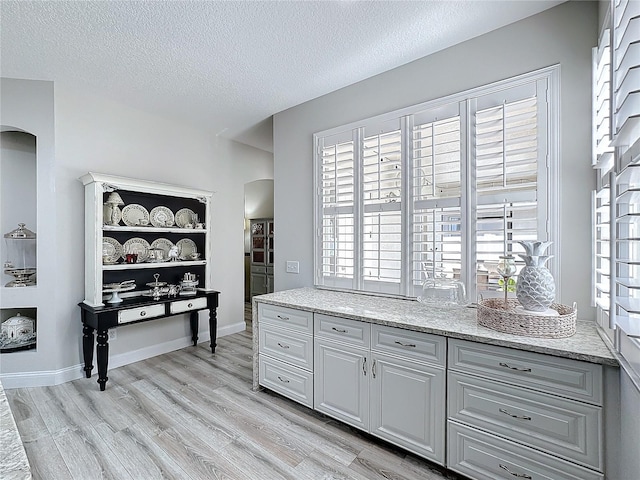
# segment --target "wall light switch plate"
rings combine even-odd
[[[288,273],[292,273],[299,274],[299,262],[297,261],[286,261],[286,272]]]
[[[112,328],[108,330],[108,341],[112,341],[117,339],[117,335],[116,330],[115,328]]]

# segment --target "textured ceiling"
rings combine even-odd
[[[0,72],[4,77],[56,81],[87,92],[101,95],[153,113],[193,124],[219,135],[272,151],[271,118],[273,114],[552,7],[563,2],[554,0],[528,1],[209,1],[2,1],[0,5]]]

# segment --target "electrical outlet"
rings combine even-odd
[[[286,261],[286,272],[288,273],[292,273],[299,274],[299,261]]]
[[[116,340],[117,336],[117,333],[115,328],[113,328],[108,330],[108,341],[111,341]]]

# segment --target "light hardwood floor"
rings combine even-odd
[[[95,374],[91,379],[81,379],[52,387],[11,389],[6,392],[36,480],[149,479],[161,478],[192,479],[272,480],[281,479],[358,479],[431,480],[448,478],[439,467],[268,391],[252,392],[251,333],[246,331],[219,339],[216,354],[211,355],[207,342],[108,371],[107,390],[100,393]]]

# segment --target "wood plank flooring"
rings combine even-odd
[[[107,390],[100,393],[95,374],[91,379],[82,379],[51,387],[11,389],[6,392],[30,462],[34,479],[51,480],[65,479],[80,480],[104,479],[133,480],[165,478],[184,479],[276,480],[281,479],[355,479],[432,480],[457,477],[445,474],[441,468],[268,391],[255,392],[251,390],[252,362],[250,330],[218,339],[217,354],[211,355],[207,342],[108,371]]]

